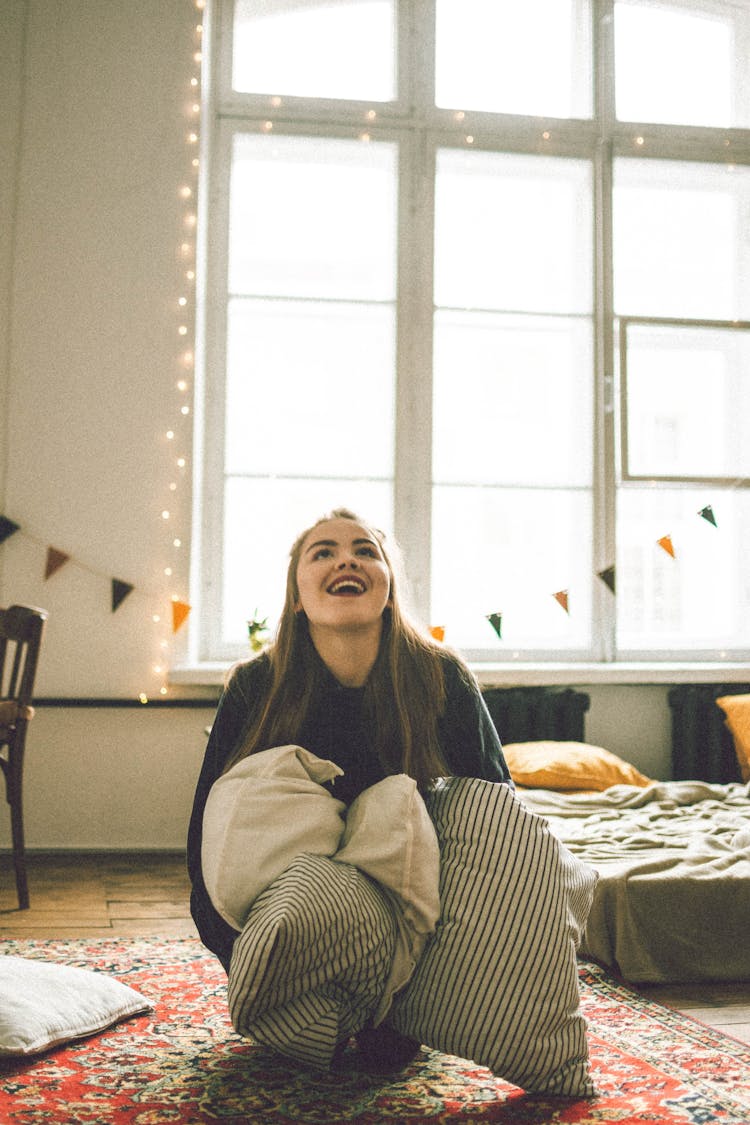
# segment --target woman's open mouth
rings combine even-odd
[[[356,576],[347,575],[336,578],[327,588],[327,593],[334,596],[358,596],[366,592],[367,587],[363,579]]]

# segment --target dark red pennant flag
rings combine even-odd
[[[45,580],[47,579],[65,564],[71,558],[68,554],[50,546],[47,550],[47,554],[45,570]]]

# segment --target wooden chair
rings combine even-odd
[[[7,802],[10,806],[13,854],[17,891],[20,909],[27,909],[29,905],[23,822],[22,783],[26,731],[34,712],[31,704],[36,670],[47,613],[43,610],[24,606],[14,605],[0,611],[0,766],[5,778]]]

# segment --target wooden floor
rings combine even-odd
[[[71,854],[29,855],[28,860],[31,907],[24,911],[18,910],[10,856],[0,855],[0,939],[52,939],[155,936],[172,937],[197,936],[188,909],[189,884],[183,856],[163,853]],[[677,1009],[742,1041],[750,1043],[750,982],[737,983],[693,984],[642,987],[641,991],[656,1000]]]

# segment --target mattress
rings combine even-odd
[[[526,806],[549,819],[551,829],[573,853],[597,869],[600,876],[579,954],[612,967],[632,982],[653,982],[750,979],[750,783],[711,784],[698,781],[655,782],[644,788],[619,784],[601,792],[571,793],[539,789],[518,790]]]

